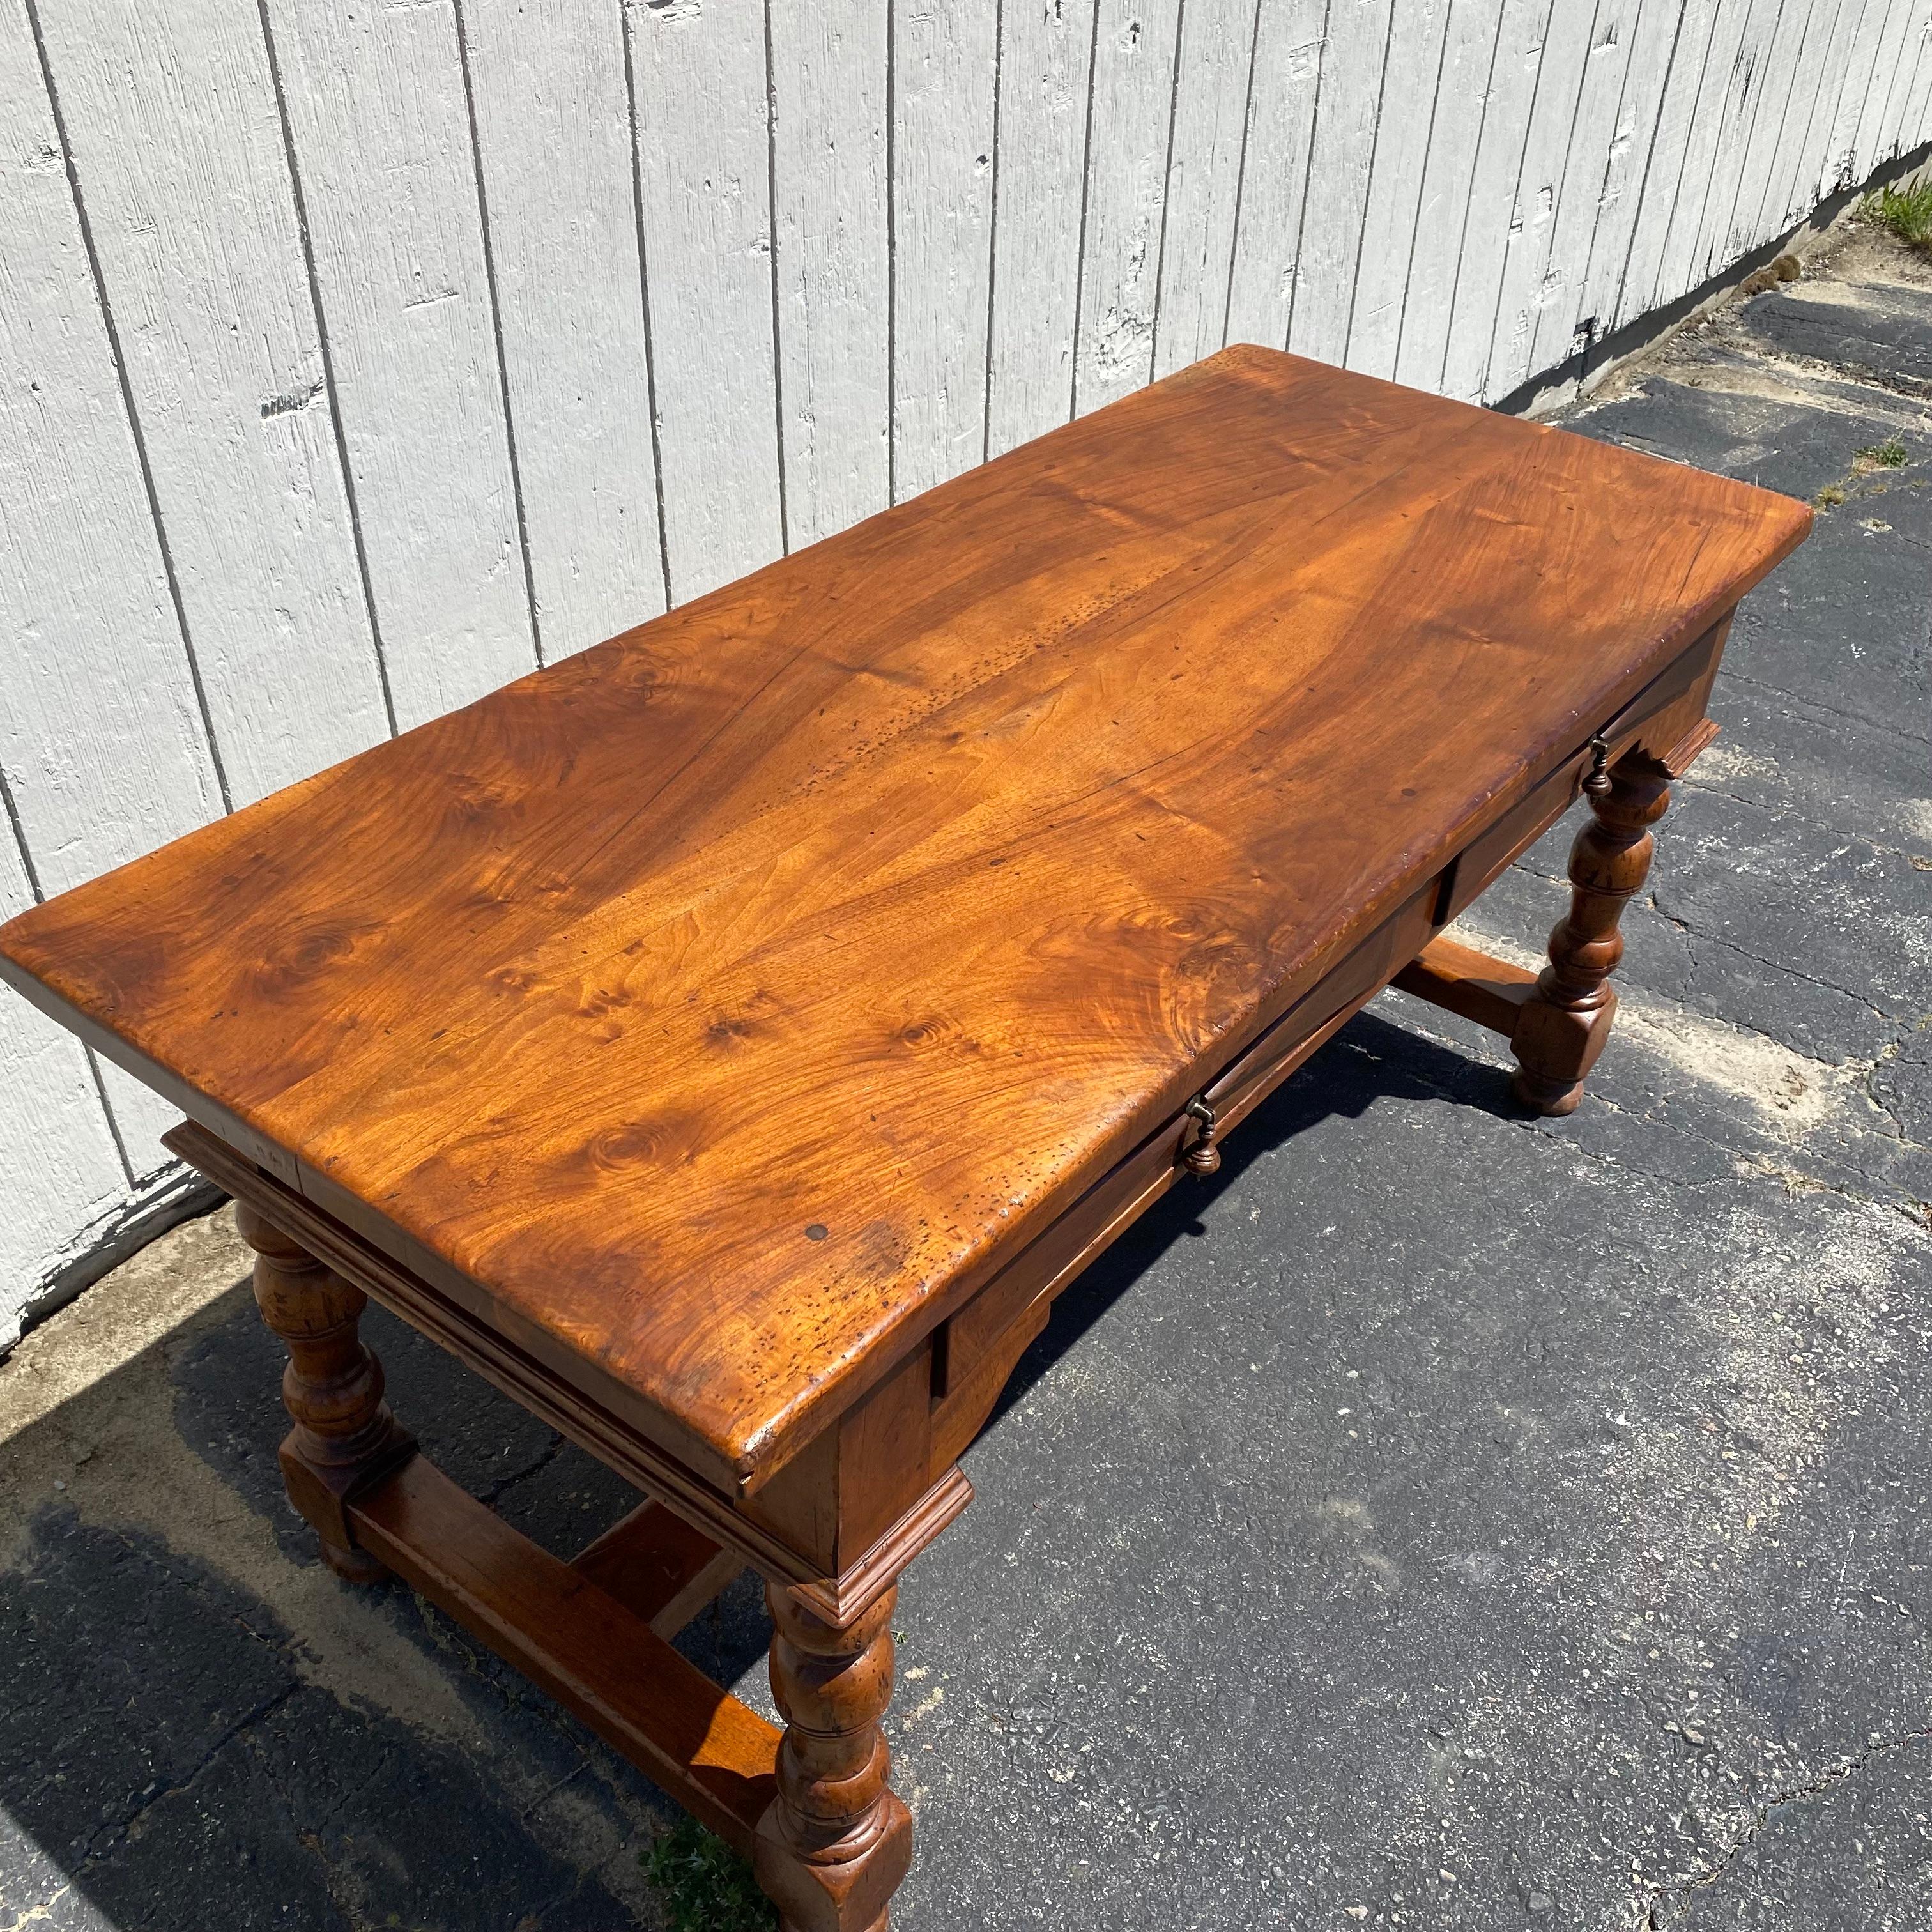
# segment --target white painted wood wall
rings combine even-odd
[[[1467,399],[1490,401],[1691,288],[1932,134],[1932,0],[439,0],[352,8],[338,0],[0,0],[0,912],[19,908],[908,495],[1238,339],[1273,343]],[[0,997],[0,1346],[22,1307],[180,1188],[156,1142],[169,1111],[10,996]]]

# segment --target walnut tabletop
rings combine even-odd
[[[263,1318],[288,1346],[284,1480],[344,1577],[401,1576],[492,1645],[753,1858],[788,1932],[883,1932],[911,1846],[879,1722],[890,1690],[896,1580],[971,1496],[958,1463],[1061,1288],[1166,1188],[1216,1171],[1222,1138],[1381,988],[1392,982],[1505,1035],[1520,1105],[1570,1111],[1612,1022],[1622,908],[1642,886],[1670,785],[1712,738],[1706,705],[1736,601],[1805,535],[1804,507],[1742,484],[1274,352],[1232,350],[760,572],[322,773],[0,926],[0,973],[190,1116],[167,1143],[236,1197]],[[392,1414],[356,1322],[367,1295],[381,1300],[634,1483],[646,1500],[566,1564],[527,1540],[436,1471]],[[1443,928],[1580,796],[1569,905],[1538,974],[1472,950]],[[780,1730],[693,1670],[668,1639],[747,1562],[766,1578]]]
[[[787,1456],[1281,1012],[1299,983],[1414,886],[1422,869],[1629,698],[1803,536],[1806,512],[1749,487],[1275,352],[1240,348],[173,844],[0,928],[8,976],[272,1172],[464,1302],[493,1307],[544,1354],[580,1359],[602,1396],[700,1472],[736,1484]]]

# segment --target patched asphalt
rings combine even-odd
[[[1528,1121],[1508,1105],[1499,1042],[1400,994],[1383,995],[1232,1140],[1216,1180],[1170,1196],[1067,1294],[967,1464],[978,1500],[906,1581],[892,1738],[919,1848],[893,1917],[902,1928],[1712,1928],[1918,1932],[1931,1922],[1932,1308],[1932,268],[1861,235],[1822,266],[1675,340],[1567,419],[1578,430],[1818,499],[1815,535],[1742,611],[1712,706],[1724,734],[1677,794],[1647,898],[1630,911],[1620,1025],[1574,1118]],[[0,1378],[0,1928],[597,1932],[664,1922],[639,1858],[672,1815],[648,1782],[405,1590],[351,1591],[320,1566],[275,1476],[279,1353],[239,1282],[243,1255],[225,1214],[176,1230],[27,1339]],[[567,1552],[628,1506],[622,1486],[386,1316],[370,1316],[397,1407],[444,1467],[543,1543]],[[1463,922],[1478,941],[1529,958],[1562,908],[1566,824],[1498,883]],[[686,1634],[688,1653],[765,1707],[763,1613],[746,1582]]]

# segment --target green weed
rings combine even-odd
[[[1903,440],[1894,435],[1881,443],[1865,447],[1857,452],[1855,460],[1855,474],[1858,469],[1894,469],[1904,466],[1909,460],[1909,453]]]
[[[640,1857],[648,1876],[666,1904],[672,1932],[774,1932],[778,1923],[776,1908],[758,1888],[748,1862],[697,1822],[682,1820]]]
[[[1918,248],[1932,250],[1932,178],[1904,190],[1888,187],[1867,197],[1860,210],[1865,219],[1887,228],[1902,241]]]

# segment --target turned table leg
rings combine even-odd
[[[290,1502],[319,1531],[322,1556],[331,1568],[351,1582],[375,1582],[388,1574],[382,1565],[356,1545],[344,1507],[351,1496],[409,1456],[414,1446],[382,1400],[384,1378],[379,1360],[360,1340],[357,1326],[367,1298],[246,1204],[237,1204],[237,1223],[243,1238],[256,1250],[253,1290],[265,1323],[286,1344],[290,1358],[283,1381],[283,1400],[295,1425],[280,1448],[279,1460]]]
[[[1624,907],[1647,878],[1654,846],[1650,827],[1663,816],[1670,800],[1667,776],[1648,760],[1626,759],[1613,768],[1594,770],[1582,788],[1592,815],[1574,840],[1569,860],[1571,908],[1550,935],[1549,962],[1520,1011],[1510,1042],[1519,1064],[1513,1088],[1519,1100],[1541,1114],[1565,1114],[1574,1110],[1581,1096],[1583,1078],[1600,1053],[1615,1012],[1617,998],[1608,980],[1624,952],[1619,923]]]
[[[891,1622],[898,1592],[891,1588],[850,1624],[838,1629],[800,1606],[788,1590],[768,1586],[767,1598],[775,1627],[770,1666],[774,1696],[787,1724],[777,1761],[778,1795],[759,1825],[754,1852],[758,1882],[779,1906],[783,1932],[887,1932],[890,1898],[909,1868],[911,1850],[910,1815],[887,1784],[890,1754],[878,1724],[890,1699],[894,1671]]]

